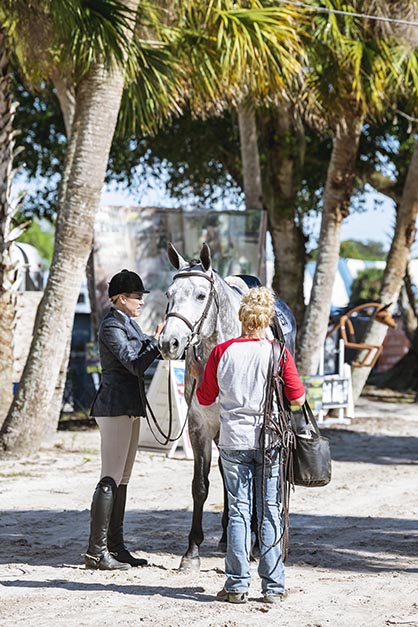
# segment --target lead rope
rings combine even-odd
[[[166,434],[163,432],[145,395],[146,407],[149,411],[150,415],[155,427],[165,441],[160,441],[153,429],[147,413],[146,416],[148,426],[154,438],[159,444],[164,446],[171,442],[175,442],[182,436],[188,420],[189,407],[179,435],[175,438],[171,438],[173,421],[172,405],[171,370],[169,367],[168,387],[169,423],[168,433]],[[219,305],[216,292],[214,288],[214,284],[213,279],[206,276],[199,272],[187,272],[189,273],[177,274],[174,278],[190,276],[204,276],[211,282],[211,287],[208,298],[201,316],[198,321],[194,326],[184,317],[176,312],[170,312],[166,314],[165,318],[172,317],[177,317],[185,322],[192,332],[191,339],[195,336],[199,335],[202,326],[207,317],[213,300],[219,311]],[[189,341],[186,351],[192,346],[196,361],[200,361],[197,355],[196,344]],[[190,399],[192,399],[195,392],[196,384],[196,379],[194,379],[192,385]]]

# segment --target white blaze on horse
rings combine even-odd
[[[198,403],[195,393],[195,381],[190,374],[191,359],[198,359],[204,365],[215,345],[241,335],[241,329],[238,314],[242,293],[237,287],[248,289],[243,279],[239,277],[232,277],[228,282],[220,277],[212,268],[210,249],[205,243],[202,247],[199,262],[190,264],[169,243],[168,254],[171,263],[177,271],[167,292],[168,302],[165,327],[159,338],[159,347],[164,359],[181,359],[185,354],[185,396],[188,407],[188,429],[194,456],[194,472],[192,484],[193,514],[188,549],[182,558],[180,567],[183,571],[189,569],[200,570],[199,548],[204,538],[202,523],[203,507],[208,495],[210,470],[212,454],[212,442],[217,440],[219,429],[219,410],[218,403],[204,407]],[[283,338],[290,351],[294,353],[296,326],[294,316],[286,303],[276,298],[276,312]],[[227,505],[226,494],[224,490],[224,510],[222,518],[223,533],[219,543],[219,549],[226,550]]]

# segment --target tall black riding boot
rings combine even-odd
[[[143,566],[147,565],[147,560],[143,559],[138,559],[131,555],[124,544],[123,527],[126,503],[127,484],[118,486],[115,496],[108,532],[108,548],[110,552],[118,562],[129,564],[132,566]]]
[[[84,557],[86,569],[113,570],[120,569],[125,570],[131,567],[129,565],[116,560],[109,552],[107,544],[107,536],[114,500],[114,494],[116,491],[116,482],[110,477],[103,477],[97,485],[93,495],[91,507],[90,530],[89,547]]]

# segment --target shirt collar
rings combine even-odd
[[[131,322],[131,317],[127,314],[121,310],[115,307],[111,307],[111,311],[112,309],[118,315],[126,322]]]

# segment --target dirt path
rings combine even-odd
[[[90,499],[99,474],[98,431],[58,432],[55,445],[45,449],[34,459],[0,462],[0,494],[2,514],[0,520],[0,626],[9,627],[20,625],[42,627],[150,626],[167,627],[242,627],[258,625],[288,627],[381,627],[387,625],[418,625],[418,406],[373,402],[361,398],[352,424],[327,427],[324,431],[331,439],[333,458],[333,480],[328,487],[313,489],[297,488],[291,499],[291,539],[286,572],[289,597],[279,606],[269,607],[258,601],[260,588],[255,566],[249,604],[237,607],[213,600],[223,583],[223,557],[216,548],[220,531],[221,481],[216,466],[211,473],[211,488],[204,519],[206,537],[202,549],[202,569],[199,575],[179,573],[177,569],[186,545],[190,522],[192,462],[140,450],[129,492],[126,531],[129,546],[150,561],[150,567],[114,573],[85,571],[81,556],[87,545]]]

